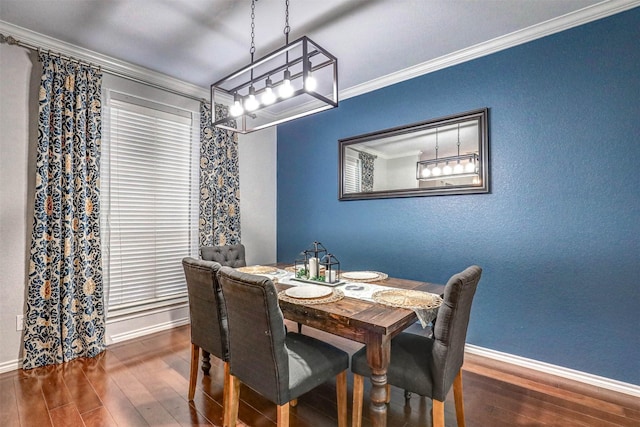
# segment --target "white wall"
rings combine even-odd
[[[36,100],[41,69],[35,55],[27,49],[1,44],[0,49],[0,340],[0,373],[20,367],[22,348],[22,334],[16,330],[16,316],[24,312],[34,191],[34,176],[37,104]],[[242,243],[246,245],[248,261],[252,263],[276,262],[276,139],[275,128],[239,138]],[[168,328],[188,321],[188,311],[184,306],[168,310],[160,310],[142,315],[109,320],[107,324],[107,343],[116,342]],[[145,98],[168,103],[176,102],[175,96],[105,74],[103,86],[129,91]],[[182,100],[177,106],[192,108],[198,102]]]
[[[405,157],[395,158],[387,161],[387,182],[388,188],[400,189],[414,188],[418,186],[418,182],[415,177],[416,160],[416,156],[409,156]]]
[[[387,164],[387,160],[379,156],[374,160],[374,180],[373,191],[381,191],[388,190],[387,179],[387,172],[388,168]]]
[[[277,199],[276,185],[277,139],[275,126],[253,133],[239,136],[240,192],[241,240],[245,247],[248,265],[273,263],[277,261],[276,229]]]
[[[27,212],[32,211],[34,190],[28,190],[28,183],[35,180],[28,179],[29,161],[29,140],[31,139],[29,121],[29,101],[31,76],[33,65],[30,51],[16,47],[0,44],[0,283],[0,372],[15,368],[21,353],[21,332],[16,331],[16,315],[24,313],[25,288],[27,268],[29,233],[28,229],[30,224]]]

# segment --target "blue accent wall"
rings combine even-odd
[[[399,277],[441,283],[471,264],[479,264],[484,270],[473,306],[468,343],[634,384],[640,386],[640,7],[635,9],[436,72],[340,102],[339,108],[278,126],[278,222],[277,260],[289,263],[314,240],[322,242],[339,260],[345,270],[372,269]],[[484,107],[489,107],[489,124],[491,193],[478,195],[440,196],[338,202],[338,139]]]

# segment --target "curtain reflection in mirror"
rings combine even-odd
[[[370,192],[374,190],[374,168],[375,160],[377,156],[367,153],[363,152],[359,152],[358,155],[361,162],[361,192]]]

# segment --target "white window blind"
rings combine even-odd
[[[112,93],[108,99],[107,130],[104,140],[102,167],[103,233],[105,282],[107,291],[107,305],[109,316],[180,302],[186,300],[186,286],[181,261],[184,256],[198,256],[198,187],[199,141],[191,112],[149,102],[124,95]]]
[[[357,193],[361,192],[361,162],[359,158],[353,156],[347,155],[345,159],[344,189],[346,193]]]

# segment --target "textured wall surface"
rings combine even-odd
[[[289,262],[314,239],[323,243],[341,261],[343,269],[376,269],[394,276],[444,283],[449,276],[474,263],[485,269],[473,308],[468,343],[634,384],[640,385],[640,140],[640,7],[630,11],[341,102],[339,108],[278,127],[278,261]],[[489,108],[491,194],[444,196],[338,202],[337,141],[342,138],[483,107]]]

